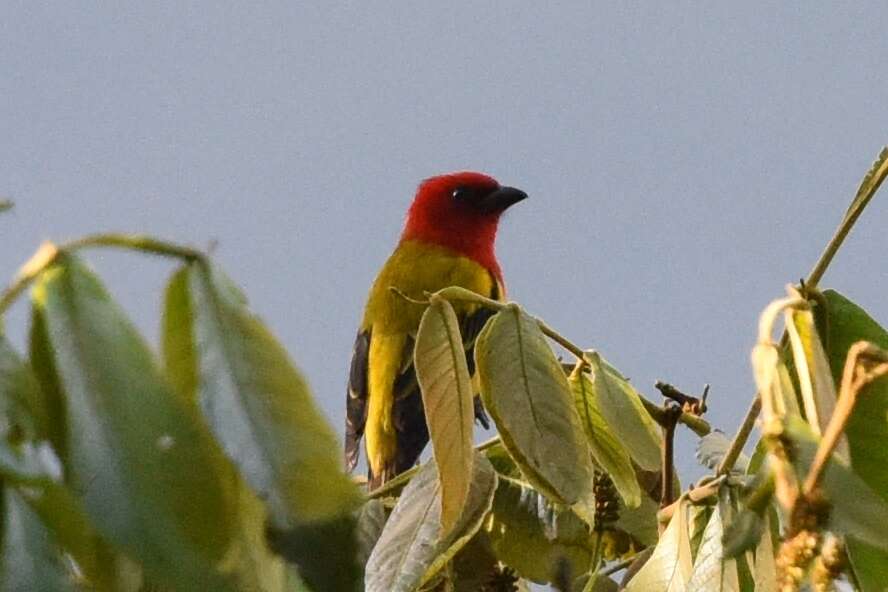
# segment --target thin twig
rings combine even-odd
[[[676,404],[667,402],[663,408],[667,422],[663,427],[663,441],[661,467],[661,508],[669,505],[674,501],[673,488],[674,456],[674,441],[675,429],[682,412],[680,407]]]
[[[377,488],[367,494],[367,499],[373,499],[386,497],[403,488],[418,471],[422,465],[417,465],[397,475],[396,477]],[[475,451],[482,452],[502,442],[499,436],[495,436],[482,443],[475,446]]]
[[[706,402],[710,386],[706,384],[702,396],[699,398],[688,395],[678,389],[672,385],[659,380],[655,382],[655,388],[659,390],[664,397],[672,400],[678,403],[683,412],[698,416],[703,414],[707,411]]]
[[[716,475],[724,475],[729,473],[733,468],[737,460],[741,454],[747,440],[754,427],[757,418],[761,409],[761,398],[757,395],[753,400],[738,431],[733,438],[729,447],[717,468]]]
[[[825,430],[803,485],[803,492],[808,495],[816,488],[830,458],[845,428],[862,389],[872,381],[888,374],[888,351],[883,350],[866,341],[860,341],[853,344],[849,349],[843,372],[838,400],[835,409]]]
[[[719,489],[721,485],[728,477],[723,475],[721,476],[712,478],[697,486],[683,495],[692,503],[698,503],[703,501],[718,494]],[[681,500],[679,499],[660,509],[657,513],[658,523],[662,525],[668,523]]]
[[[701,437],[709,434],[712,430],[710,424],[701,418],[689,413],[682,412],[677,420]],[[643,396],[639,395],[642,403],[646,410],[657,423],[662,426],[666,424],[666,415],[662,407],[657,405]]]
[[[10,285],[0,296],[0,317],[28,286],[48,267],[55,262],[60,254],[72,252],[82,248],[95,247],[113,247],[178,258],[189,261],[204,260],[204,256],[200,251],[187,247],[141,235],[128,235],[116,233],[106,233],[90,235],[59,245],[48,242],[43,243],[34,254],[23,266]]]

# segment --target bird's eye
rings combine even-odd
[[[454,189],[451,195],[453,199],[458,200],[463,200],[470,196],[471,192],[469,188],[460,186]]]

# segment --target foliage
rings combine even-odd
[[[432,459],[369,493],[343,471],[335,435],[317,408],[304,378],[231,280],[201,252],[142,236],[96,235],[64,245],[42,246],[0,299],[1,314],[31,285],[31,326],[27,351],[20,354],[0,331],[0,493],[1,497],[0,591],[24,590],[121,592],[199,590],[283,592],[302,591],[526,590],[532,581],[567,591],[617,590],[662,592],[795,590],[808,581],[819,591],[846,577],[860,591],[881,590],[888,578],[888,471],[888,332],[850,299],[816,287],[849,230],[888,173],[888,149],[868,173],[839,228],[806,281],[764,308],[752,360],[758,391],[745,421],[734,438],[709,429],[702,400],[670,389],[662,406],[650,401],[598,352],[577,346],[515,303],[497,303],[455,287],[431,295],[417,336],[414,359],[431,437]],[[125,248],[178,260],[164,295],[160,356],[153,351],[79,255],[86,247]],[[683,424],[701,436],[697,456],[713,473],[682,492],[672,474],[672,437]],[[476,340],[473,364],[467,362],[451,301],[466,300],[495,310]],[[499,432],[497,438],[475,447],[472,420],[476,387]],[[762,437],[750,459],[740,454],[760,412]],[[553,341],[574,357],[563,365],[551,346]],[[782,319],[784,338],[772,338]]]

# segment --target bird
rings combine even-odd
[[[494,244],[500,216],[511,206],[527,198],[525,191],[502,185],[491,176],[474,171],[460,171],[432,177],[421,182],[410,206],[399,242],[379,272],[370,290],[354,344],[347,387],[345,433],[345,465],[352,472],[359,461],[361,439],[364,438],[368,469],[368,489],[373,490],[416,464],[429,439],[421,395],[413,365],[414,341],[424,309],[419,302],[431,293],[450,286],[459,286],[498,301],[506,300],[503,275],[495,254]],[[465,346],[470,374],[474,374],[473,342],[494,311],[473,303],[453,302]],[[475,396],[475,419],[486,428],[490,427],[478,396]]]

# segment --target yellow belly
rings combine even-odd
[[[471,259],[457,255],[447,249],[414,241],[404,241],[382,268],[372,287],[362,323],[362,329],[370,329],[370,345],[368,365],[368,412],[365,433],[368,462],[375,476],[387,473],[395,455],[397,445],[395,428],[392,424],[392,406],[398,394],[394,392],[394,380],[412,361],[412,350],[405,348],[408,336],[414,337],[426,305],[411,303],[389,288],[393,287],[413,299],[424,300],[427,294],[449,286],[459,286],[489,297],[501,293],[494,278],[486,269]],[[472,313],[478,306],[469,303],[453,302],[457,315],[461,317]]]

